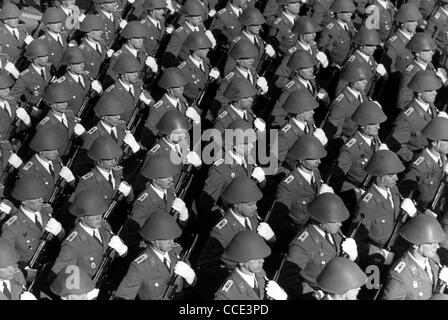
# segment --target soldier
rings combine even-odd
[[[44,41],[50,49],[49,62],[52,66],[54,72],[58,69],[62,60],[63,54],[67,48],[66,38],[66,34],[62,34],[62,24],[67,22],[64,14],[62,10],[58,8],[50,7],[44,13],[41,24],[46,26],[46,29],[43,35],[38,38]]]
[[[230,45],[232,40],[238,36],[241,32],[242,28],[239,18],[243,11],[247,8],[249,0],[230,0],[224,8],[218,11],[210,27],[210,29],[213,33],[217,41],[219,46],[225,49]]]
[[[5,3],[1,9],[0,19],[2,23],[0,27],[0,44],[2,47],[2,53],[7,55],[8,60],[13,61],[18,61],[18,56],[20,48],[24,45],[25,38],[27,38],[27,45],[34,39],[27,34],[22,25],[19,24],[19,18],[22,13],[20,9],[13,3]]]
[[[74,34],[75,30],[79,29],[79,25],[82,20],[86,17],[84,13],[81,12],[79,8],[76,4],[76,0],[61,0],[61,5],[59,7],[64,14],[64,17],[62,25],[62,30],[66,36],[66,40],[69,40]]]
[[[167,6],[167,2],[164,0],[151,0],[149,1],[144,1],[144,6],[145,14],[143,18],[140,22],[147,28],[147,32],[148,36],[144,40],[144,47],[147,55],[154,58],[160,56],[161,50],[162,41],[169,35],[165,27],[165,9]]]
[[[215,294],[215,300],[261,300],[265,299],[280,300],[287,300],[288,296],[284,290],[274,281],[267,278],[263,267],[264,259],[270,255],[271,249],[267,246],[262,237],[252,231],[245,230],[237,233],[233,238],[226,250],[224,254],[227,260],[236,262],[237,266],[231,274],[227,278],[221,287]]]
[[[388,0],[372,0],[370,5],[364,9],[358,10],[358,12],[365,15],[364,20],[367,24],[367,20],[371,18],[373,14],[377,14],[374,18],[378,24],[378,26],[376,29],[381,40],[383,42],[387,41],[390,37],[393,30],[394,22],[395,24],[394,17],[397,10],[392,2]]]
[[[419,12],[421,12],[422,16],[423,16],[421,20],[420,18],[419,24],[419,28],[424,29],[425,29],[426,26],[429,18],[431,18],[430,15],[432,15],[434,12],[435,7],[437,3],[433,0],[421,1],[423,0],[411,0],[407,1],[407,4],[411,4],[418,8]]]
[[[93,80],[85,69],[86,58],[85,55],[81,49],[77,47],[69,47],[64,53],[61,64],[67,66],[67,72],[60,78],[57,81],[67,86],[73,94],[74,98],[68,103],[68,107],[72,110],[75,115],[77,115],[83,103],[86,96],[91,89],[100,95],[103,91],[101,84],[98,80]]]
[[[185,283],[189,285],[194,285],[196,279],[196,275],[192,268],[185,262],[179,259],[179,251],[174,242],[175,239],[181,236],[182,231],[176,222],[174,218],[163,212],[156,211],[148,219],[140,231],[140,234],[146,245],[145,249],[130,265],[126,275],[120,284],[115,294],[115,298],[129,300],[134,299],[138,295],[139,299],[144,300],[162,300],[170,282],[171,278],[177,276],[182,277],[177,282],[177,293],[181,292]]]
[[[85,34],[84,38],[81,43],[79,47],[83,52],[86,58],[85,67],[86,70],[93,79],[97,79],[102,63],[105,60],[107,52],[107,48],[104,43],[103,36],[105,26],[103,21],[96,15],[90,14],[81,22],[79,30]]]
[[[308,211],[310,218],[303,231],[298,233],[295,239],[290,243],[285,263],[280,272],[279,278],[279,282],[288,294],[291,299],[296,299],[304,295],[311,295],[319,289],[316,280],[317,276],[321,273],[327,263],[345,252],[352,261],[356,260],[358,255],[356,243],[352,238],[346,238],[340,230],[343,221],[347,220],[349,216],[349,212],[340,198],[332,193],[327,192],[321,194],[308,204]]]
[[[310,3],[310,9],[311,13],[309,17],[318,25],[322,27],[322,28],[328,25],[331,21],[333,16],[330,8],[332,3],[332,1],[324,0],[318,0]]]
[[[20,258],[19,254],[5,239],[0,239],[0,300],[37,300],[35,296],[29,291],[25,291],[26,281],[24,276],[17,264]]]
[[[441,266],[437,251],[441,242],[445,241],[446,235],[439,223],[433,216],[423,214],[419,214],[404,225],[400,231],[400,236],[410,243],[410,248],[403,255],[392,267],[389,272],[382,299],[387,300],[427,300],[432,297],[434,293],[440,293],[436,291],[439,282],[448,283],[448,268]]]
[[[32,64],[22,72],[11,89],[11,95],[15,97],[16,99],[29,102],[29,103],[36,107],[46,87],[49,83],[51,79],[51,76],[49,60],[50,50],[47,44],[43,40],[37,39],[30,43],[30,44],[27,48],[24,55]]]
[[[100,289],[95,289],[94,283],[85,270],[81,268],[76,265],[72,264],[73,265],[68,265],[64,268],[60,270],[53,282],[51,283],[50,288],[53,293],[60,297],[61,300],[92,300],[96,298]]]
[[[103,31],[104,29],[103,37],[106,48],[110,49],[113,44],[112,41],[115,40],[115,36],[119,29],[126,24],[121,21],[120,15],[115,9],[117,2],[116,0],[95,0],[94,2],[97,6],[97,10],[96,15],[102,20],[103,24]]]
[[[367,275],[361,270],[357,264],[344,257],[339,257],[330,261],[325,267],[316,279],[317,285],[326,293],[322,300],[357,300],[357,296],[361,288],[367,281]]]
[[[224,251],[229,245],[234,237],[239,231],[246,230],[251,230],[255,231],[266,241],[270,243],[274,243],[276,239],[275,235],[268,223],[258,221],[257,203],[262,197],[262,193],[255,183],[249,177],[239,176],[234,178],[226,188],[221,196],[226,205],[226,210],[223,216],[212,229],[208,239],[202,251],[198,262],[199,274],[199,278],[202,284],[207,287],[202,292],[205,298],[209,294],[213,294],[229,273],[235,266],[235,261],[229,260],[223,255]]]
[[[75,265],[84,270],[92,278],[93,278],[103,258],[103,256],[109,247],[116,251],[122,257],[127,253],[128,249],[119,236],[113,234],[110,226],[107,221],[102,219],[103,214],[109,209],[103,194],[98,190],[92,189],[90,190],[84,190],[78,193],[73,203],[69,208],[69,212],[77,218],[76,224],[71,232],[62,244],[60,252],[51,270],[51,281],[62,270],[70,265]]]
[[[419,151],[427,145],[427,139],[421,135],[421,131],[432,119],[436,117],[438,112],[434,104],[437,91],[441,86],[439,79],[430,71],[421,71],[416,73],[408,85],[409,89],[414,92],[414,96],[411,102],[401,112],[396,119],[391,133],[386,141],[390,150],[396,152],[405,163],[409,163]]]
[[[363,219],[355,237],[359,248],[360,257],[362,265],[368,265],[372,263],[390,265],[394,257],[394,253],[385,249],[392,234],[395,224],[399,217],[400,209],[404,210],[411,217],[415,215],[417,211],[414,204],[411,199],[407,198],[403,199],[396,186],[397,179],[397,174],[405,169],[397,155],[389,150],[379,150],[371,157],[364,170],[372,176],[373,182],[361,199],[357,206],[355,215],[352,224],[352,229]]]
[[[299,13],[301,8],[301,0],[279,0],[278,2],[280,11],[275,20],[270,27],[268,35],[269,42],[274,44],[277,49],[282,39],[289,38],[291,39],[295,36],[292,30],[296,21],[299,17]]]
[[[45,231],[62,240],[65,234],[61,224],[56,219],[51,216],[53,210],[50,205],[44,204],[43,199],[48,193],[47,185],[36,176],[23,176],[18,182],[11,193],[12,197],[21,202],[21,204],[17,211],[2,225],[2,229],[1,238],[6,240],[16,249],[19,254],[19,264],[21,268],[26,267],[37,249],[42,236]],[[24,270],[31,274],[34,269],[27,268]]]
[[[437,52],[439,56],[438,65],[446,69],[448,67],[447,54],[448,54],[447,49],[448,42],[447,35],[448,30],[446,26],[448,22],[448,1],[444,0],[437,4],[437,10],[434,11],[434,14],[428,17],[428,23],[425,32],[432,37],[435,41],[437,45]]]

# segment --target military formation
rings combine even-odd
[[[448,1],[334,0],[231,0],[227,1],[177,0],[66,0],[41,2],[37,26],[23,21],[29,2],[14,0],[2,2],[0,19],[0,300],[334,300],[447,300],[448,268],[448,185]]]

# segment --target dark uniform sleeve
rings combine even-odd
[[[140,288],[140,287],[144,280],[145,274],[140,269],[138,264],[134,260],[130,265],[126,275],[121,282],[114,296],[127,300],[134,300]]]

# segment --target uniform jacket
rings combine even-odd
[[[365,91],[367,94],[370,90],[372,86],[375,79],[375,78],[377,63],[372,55],[369,57],[369,61],[366,61],[365,59],[357,49],[349,58],[344,69],[350,64],[355,63],[359,63],[363,65],[363,70],[364,68],[368,68],[372,71],[372,76],[369,80],[368,78],[368,83],[365,89]],[[340,78],[337,85],[336,89],[336,93],[338,93],[342,91],[349,83],[343,79],[341,78]]]
[[[235,13],[231,7],[229,3],[227,3],[226,7],[218,11],[216,15],[210,28],[214,34],[216,40],[220,42],[225,46],[230,45],[231,41],[235,38],[241,33],[242,27],[241,23],[239,22],[238,17]]]
[[[126,43],[121,47],[121,49],[115,52],[112,56],[108,67],[107,74],[109,76],[114,80],[116,81],[118,79],[118,75],[113,69],[117,62],[120,57],[132,57],[137,59],[140,63],[140,64],[142,71],[145,66],[146,54],[145,49],[143,48],[137,50],[137,56],[132,52],[131,52],[126,44]]]
[[[19,77],[11,89],[11,95],[19,100],[26,101],[29,99],[30,104],[36,104],[39,100],[51,79],[50,66],[45,67],[46,79],[44,79],[31,65],[21,73]]]
[[[10,285],[11,299],[10,299],[3,294],[3,291],[0,290],[0,300],[20,300],[20,295],[24,292],[23,287],[26,287],[26,281],[22,272],[20,272],[14,274],[13,279],[9,280],[10,281]]]
[[[43,35],[38,38],[42,40],[48,45],[50,49],[50,53],[48,61],[57,69],[61,63],[63,54],[67,48],[66,38],[65,40],[66,35],[65,33],[61,33],[60,35],[62,40],[62,44],[58,41],[54,39],[52,35],[51,36],[47,30]]]
[[[189,56],[186,60],[181,63],[178,67],[183,73],[186,79],[190,79],[188,83],[184,88],[184,95],[190,105],[198,98],[204,89],[208,80],[208,76],[211,69],[210,61],[207,59],[202,59],[202,63],[205,71],[203,71],[198,67],[194,63]]]
[[[113,15],[114,20],[112,21],[104,14],[102,10],[97,10],[99,11],[95,14],[99,17],[100,17],[104,24],[104,30],[103,37],[106,47],[110,46],[113,39],[115,33],[119,27],[120,18],[117,13],[112,13]]]
[[[161,28],[160,30],[151,22],[147,15],[139,22],[143,24],[147,27],[148,36],[144,40],[144,47],[147,54],[152,57],[156,57],[158,51],[162,40],[165,35],[165,19],[159,20]]]
[[[101,53],[94,48],[85,40],[83,40],[79,47],[83,52],[85,54],[86,60],[84,63],[85,67],[85,70],[89,72],[90,77],[94,78],[95,80],[97,76],[100,69],[101,64],[106,57],[107,48],[105,46],[103,42],[99,42],[100,46]]]
[[[266,282],[264,269],[260,273],[256,273],[255,276],[258,286],[259,291],[257,293],[255,288],[253,288],[239,275],[237,271],[233,271],[226,280],[221,287],[215,294],[215,300],[263,300],[265,297],[265,290]]]
[[[65,138],[65,142],[63,146],[61,146],[58,150],[59,155],[63,156],[65,151],[68,145],[69,141],[71,137],[74,133],[74,127],[76,123],[75,120],[74,115],[70,113],[65,113],[67,120],[68,128],[60,121],[56,117],[53,112],[50,111],[45,118],[44,118],[37,124],[36,129],[37,130],[44,128],[45,129],[51,129],[59,133],[63,137]]]
[[[239,69],[235,67],[231,72],[227,73],[225,77],[221,79],[218,90],[217,91],[215,99],[222,104],[227,104],[230,102],[224,95],[225,92],[228,86],[233,79],[238,78],[243,78],[247,79],[247,77],[242,74],[239,70]],[[253,86],[256,87],[256,82],[258,78],[258,74],[257,74],[255,69],[251,69],[250,71],[252,76],[253,82]]]
[[[24,40],[27,34],[22,28],[18,27],[19,35],[19,39],[17,39],[15,35],[10,31],[7,28],[3,22],[0,25],[0,44],[2,48],[2,53],[7,54],[9,60],[15,58],[24,42]]]
[[[106,89],[106,93],[119,96],[125,103],[127,110],[121,114],[121,119],[127,123],[131,118],[136,106],[139,101],[139,97],[142,92],[142,82],[138,81],[132,85],[133,87],[134,95],[131,94],[123,85],[119,79],[115,83]]]
[[[233,121],[238,119],[242,119],[238,113],[229,105],[227,105],[218,112],[218,116],[215,118],[214,125],[214,129],[218,130],[222,133],[224,133],[224,131]],[[253,127],[253,123],[255,119],[253,115],[248,111],[246,111],[247,119],[247,123],[248,123]]]
[[[174,106],[166,96],[167,95],[163,95],[161,99],[151,108],[147,119],[146,118],[145,127],[147,128],[156,136],[158,135],[158,131],[156,128],[156,126],[162,116],[168,111],[177,108],[180,112],[185,113],[187,109],[187,102],[184,97],[180,98],[177,106]]]
[[[91,86],[92,79],[86,74],[81,75],[84,81],[84,86],[79,82],[76,81],[71,74],[67,72],[67,73],[56,81],[69,87],[73,97],[71,101],[69,101],[68,108],[72,109],[74,114],[77,114],[83,102],[85,97],[89,91]],[[86,112],[87,108],[85,108],[83,112]]]
[[[414,95],[412,91],[408,86],[408,85],[416,73],[423,69],[415,62],[413,62],[407,66],[405,70],[402,74],[399,82],[399,86],[397,100],[397,108],[404,109],[409,102],[412,101]],[[436,71],[432,63],[428,63],[426,67],[426,71],[431,71],[435,73]]]
[[[385,64],[392,73],[397,72],[402,73],[413,60],[413,56],[410,50],[405,47],[409,41],[403,34],[403,33],[399,31],[386,42],[386,54],[389,61]]]
[[[257,38],[258,45],[256,44],[250,39],[246,36],[245,32],[241,32],[239,36],[232,40],[231,47],[237,43],[242,39],[244,39],[253,43],[258,49],[258,56],[255,57],[254,67],[257,68],[260,64],[265,52],[265,48],[266,44],[260,35],[255,35],[253,36]],[[232,57],[228,56],[226,62],[224,69],[224,74],[227,74],[236,67],[236,62]],[[231,49],[230,47],[229,52]]]

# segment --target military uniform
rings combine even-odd
[[[0,133],[0,137],[3,139],[7,139],[6,135],[16,116],[17,104],[14,99],[13,97],[9,97],[8,99],[4,101],[0,101],[0,129],[1,127]],[[7,110],[5,104],[5,102],[7,102],[10,108],[11,112],[11,115]],[[20,128],[26,127],[26,125],[22,122],[18,123],[18,124]]]
[[[366,85],[365,92],[368,93],[373,85],[374,79],[375,81],[375,76],[377,65],[377,63],[373,57],[374,56],[370,56],[368,61],[361,55],[360,51],[356,50],[352,56],[348,59],[345,68],[350,64],[355,63],[360,63],[360,65],[364,65],[360,68],[366,69],[370,69],[372,73],[372,75],[370,79],[366,79],[368,80],[368,84]],[[343,79],[339,79],[336,89],[336,93],[340,92],[348,85],[347,81]]]
[[[324,27],[319,37],[318,42],[318,46],[321,50],[326,49],[328,58],[330,59],[330,63],[335,63],[341,67],[346,60],[350,52],[351,44],[351,40],[354,35],[356,31],[352,23],[348,24],[349,31],[344,30],[344,28],[338,23],[335,18],[331,23]]]
[[[331,23],[332,14],[331,13],[330,6],[332,2],[333,1],[327,0],[315,0],[310,4],[311,10],[311,14],[310,16],[312,17],[314,21],[322,27],[324,27],[330,23]]]
[[[373,0],[372,3],[374,5],[379,9],[379,22],[379,27],[380,28],[376,29],[380,38],[382,42],[387,41],[391,33],[394,22],[394,18],[396,10],[393,4],[389,1],[387,1],[386,9],[381,5],[379,1]]]
[[[181,63],[178,67],[184,74],[185,78],[189,79],[189,83],[184,87],[184,92],[183,94],[189,103],[191,105],[199,96],[205,88],[206,84],[208,80],[209,73],[212,67],[208,59],[201,59],[204,70],[201,70],[192,60],[190,55],[186,60]]]
[[[13,60],[19,52],[20,47],[24,44],[24,40],[27,34],[22,28],[17,28],[19,35],[18,39],[6,26],[3,22],[0,25],[0,44],[2,48],[2,53],[7,55],[9,60]]]
[[[165,24],[165,19],[159,20],[160,25],[160,29],[154,24],[147,14],[140,22],[147,27],[148,36],[144,40],[144,47],[147,55],[155,58],[161,44],[162,40],[166,35]]]
[[[100,67],[102,63],[106,57],[107,48],[105,47],[103,43],[97,43],[101,51],[98,51],[97,48],[92,47],[91,43],[85,39],[84,39],[79,47],[83,52],[86,58],[85,65],[85,70],[89,72],[90,77],[94,79],[98,76],[98,72],[100,71]]]
[[[255,40],[253,40],[247,36],[247,33],[243,30],[239,36],[232,40],[231,47],[241,40],[244,39],[251,42],[253,44],[257,47],[258,51],[258,56],[255,57],[255,61],[253,65],[256,70],[258,67],[262,62],[263,56],[264,56],[266,43],[265,42],[261,37],[260,35],[253,35],[252,39],[256,38],[256,43],[254,43]],[[230,56],[228,56],[224,69],[224,74],[228,74],[232,70],[234,69],[236,65],[236,61]]]
[[[247,78],[241,71],[238,67],[235,67],[232,71],[228,73],[225,77],[221,79],[220,84],[215,97],[215,100],[224,105],[229,103],[229,101],[224,95],[225,92],[227,88],[232,81],[234,79],[243,78],[247,79]],[[253,86],[256,87],[256,82],[258,78],[258,75],[255,69],[250,69],[249,73],[250,72],[252,76],[253,82]]]
[[[73,94],[73,99],[70,101],[68,101],[68,107],[72,110],[75,115],[77,114],[83,102],[85,97],[89,91],[91,86],[92,80],[87,74],[77,75],[67,72],[64,76],[58,79],[57,82],[61,83],[67,86]],[[79,79],[74,78],[82,77],[84,84],[84,86]]]
[[[19,272],[14,274],[13,278],[10,280],[2,280],[5,281],[9,281],[10,285],[10,290],[11,298],[7,297],[0,289],[0,301],[5,300],[20,300],[20,296],[24,291],[23,287],[24,289],[26,286],[26,281],[22,272]]]
[[[266,298],[265,293],[266,280],[265,279],[266,275],[264,270],[258,273],[254,274],[258,286],[258,290],[250,286],[241,276],[235,269],[228,277],[225,281],[221,287],[215,294],[215,300],[263,300]]]
[[[117,13],[110,13],[108,14],[113,16],[113,20],[111,20],[101,9],[95,14],[103,21],[104,25],[104,31],[103,36],[104,42],[107,48],[112,44],[111,41],[113,40],[114,36],[117,31],[119,27],[119,24],[120,18]]]
[[[100,136],[108,135],[112,136],[112,134],[108,132],[102,121],[99,121],[96,125],[89,130],[88,130],[86,135],[83,136],[84,140],[83,141],[82,149],[88,150],[96,139]],[[123,139],[125,135],[125,126],[123,123],[119,123],[115,128],[117,133],[117,138],[116,140],[120,147],[123,146]]]
[[[440,52],[442,56],[446,57],[448,53],[447,48],[448,40],[446,36],[448,29],[447,25],[448,23],[448,13],[440,7],[439,7],[435,14],[429,18],[427,26],[425,30],[429,35],[433,36],[436,28],[437,28],[437,35],[434,39]],[[448,64],[445,60],[445,64],[440,66],[447,69]]]
[[[231,41],[238,36],[241,32],[242,26],[238,19],[238,18],[229,1],[226,6],[226,7],[218,11],[216,15],[210,28],[215,35],[216,40],[223,44],[224,47],[230,45]]]
[[[48,61],[56,68],[58,68],[62,60],[63,53],[67,49],[67,45],[64,34],[62,33],[58,34],[60,40],[56,40],[49,32],[50,31],[46,31],[43,35],[38,38],[42,40],[48,45],[48,46],[50,50],[50,53]],[[60,42],[62,39],[62,43]]]
[[[45,80],[37,71],[32,65],[22,72],[21,72],[19,77],[16,81],[14,85],[11,89],[11,95],[19,100],[27,101],[31,104],[36,105],[43,93],[51,78],[50,66],[45,67],[45,72],[46,76]]]
[[[222,133],[224,133],[224,131],[234,120],[239,119],[244,119],[240,117],[241,116],[237,113],[232,105],[227,105],[218,112],[218,116],[215,118],[214,125],[214,129],[218,130]],[[255,119],[253,115],[250,113],[246,111],[247,120],[244,120],[248,123],[253,127],[253,123]]]
[[[386,52],[388,63],[385,64],[392,73],[397,72],[401,74],[413,60],[413,56],[411,51],[405,47],[407,43],[411,40],[405,36],[404,33],[399,30],[386,42]]]
[[[187,49],[183,45],[189,34],[194,31],[186,21],[181,26],[174,31],[171,35],[169,42],[165,51],[164,65],[168,67],[171,66],[177,66],[181,61],[186,59],[189,53]],[[205,29],[201,26],[194,28],[205,32]]]
[[[115,83],[106,89],[107,94],[111,94],[115,95],[123,100],[128,110],[127,110],[121,115],[121,119],[127,123],[131,118],[137,104],[140,100],[139,97],[143,90],[142,86],[142,82],[139,80],[132,84],[129,84],[129,86],[132,86],[134,94],[127,90],[119,78]]]
[[[137,59],[139,62],[142,69],[144,68],[147,54],[143,48],[139,49],[135,49],[136,53],[132,52],[130,48],[125,43],[121,48],[121,49],[115,52],[112,56],[110,60],[109,66],[106,74],[114,80],[117,81],[118,77],[117,73],[113,71],[113,68],[117,62],[118,58],[122,57],[131,56]]]
[[[273,23],[269,31],[268,37],[270,37],[272,42],[278,44],[283,40],[281,39],[287,38],[291,39],[294,38],[294,34],[292,31],[292,29],[294,25],[294,20],[292,23],[285,14],[283,10],[282,12]],[[293,20],[297,19],[296,15]]]
[[[421,65],[414,61],[408,65],[404,72],[402,74],[399,82],[399,86],[397,98],[397,107],[400,109],[404,109],[409,103],[413,98],[413,92],[408,86],[411,80],[418,71],[423,70]],[[425,70],[435,72],[436,71],[432,63],[428,63]]]

